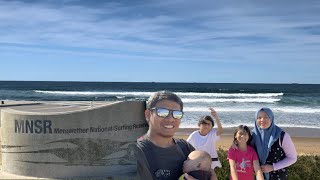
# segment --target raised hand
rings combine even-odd
[[[215,118],[217,118],[217,112],[213,109],[215,108],[210,107],[209,110],[211,111],[211,115]]]

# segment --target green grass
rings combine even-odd
[[[301,155],[303,156],[298,156],[298,159],[296,163],[288,167],[289,175],[289,180],[320,180],[320,156],[316,155]],[[218,168],[216,169],[216,173],[218,177],[219,180],[229,180],[230,173],[230,169],[229,164],[227,160],[227,151],[226,151],[222,149],[218,149],[218,155],[222,165],[222,168]]]

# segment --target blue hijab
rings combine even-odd
[[[274,116],[272,110],[268,108],[262,108],[258,110],[257,110],[255,114],[255,126],[252,132],[253,142],[256,146],[257,152],[261,165],[265,164],[270,151],[271,147],[275,141],[279,138],[282,131],[282,129],[275,125],[274,120]],[[262,111],[266,112],[268,116],[270,119],[271,123],[270,127],[266,129],[261,129],[257,124],[258,113]],[[268,180],[269,178],[268,173],[264,173],[267,177]]]

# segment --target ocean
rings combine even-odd
[[[164,90],[172,91],[179,95],[184,103],[184,110],[185,114],[182,120],[180,127],[185,128],[196,128],[198,119],[204,115],[209,115],[208,107],[214,107],[219,115],[223,127],[234,127],[241,124],[252,126],[254,121],[254,115],[256,110],[262,107],[269,107],[274,111],[276,124],[282,127],[320,128],[320,84],[243,84],[221,83],[167,83],[145,82],[52,82],[30,81],[0,81],[0,100],[50,101],[116,101],[147,100],[150,95],[155,91]]]

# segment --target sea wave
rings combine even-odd
[[[308,125],[304,125],[290,124],[277,124],[279,127],[284,128],[288,128],[286,127],[293,128],[298,128],[315,129],[320,129],[320,127]],[[235,128],[239,126],[240,125],[242,125],[247,124],[245,122],[241,123],[233,124],[225,123],[224,121],[223,128]],[[180,128],[198,128],[198,127],[197,123],[192,124],[182,123],[181,123],[179,127]],[[248,127],[251,129],[254,127],[249,125]]]
[[[273,108],[271,109],[275,112],[295,113],[320,113],[320,109],[311,108],[301,107],[295,107],[293,108],[285,107],[283,108]],[[214,109],[218,112],[254,112],[258,109],[256,108],[238,108],[234,107],[226,108],[220,108],[218,107]],[[186,112],[209,112],[208,107],[185,107],[184,110]]]
[[[241,98],[235,99],[237,98],[228,99],[224,98],[210,99],[196,98],[198,99],[188,99],[182,98],[182,101],[186,103],[190,103],[199,102],[205,103],[222,102],[244,102],[248,103],[253,102],[273,103],[280,101],[282,99],[268,98],[247,98],[243,99]]]
[[[188,93],[178,92],[175,94],[182,96],[198,96],[215,97],[272,97],[283,96],[283,93]]]
[[[38,93],[51,94],[66,95],[70,95],[87,96],[104,95],[121,96],[121,97],[126,96],[149,96],[153,93],[151,92],[110,92],[104,91],[106,92],[87,91],[50,91],[34,90],[34,92]]]
[[[49,94],[70,95],[83,95],[87,96],[96,95],[105,95],[126,96],[149,96],[153,94],[155,92],[114,92],[104,91],[100,92],[96,91],[52,91],[34,90],[34,92],[39,93]],[[249,93],[203,93],[183,92],[176,92],[176,94],[182,97],[274,97],[283,96],[283,93],[253,93],[255,94]]]

